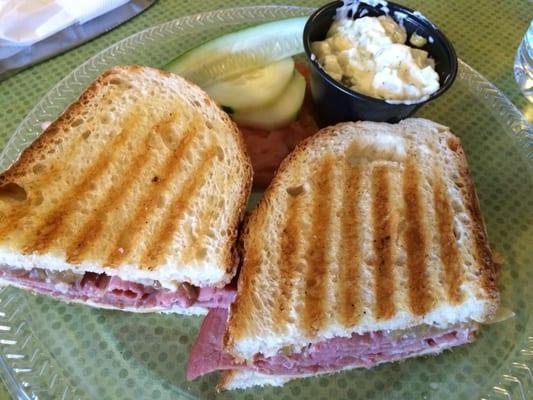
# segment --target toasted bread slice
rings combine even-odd
[[[223,372],[222,377],[217,386],[217,391],[221,392],[222,391],[242,389],[250,388],[256,386],[262,387],[263,386],[282,386],[292,379],[297,377],[272,375],[260,373],[252,370],[246,370],[228,370]],[[297,376],[300,377],[304,376]]]
[[[178,76],[157,69],[139,66],[117,66],[105,72],[54,122],[23,152],[17,162],[0,175],[0,263],[11,268],[104,273],[130,281],[158,280],[166,288],[178,282],[187,282],[197,286],[224,286],[235,275],[236,263],[234,245],[251,187],[252,169],[241,135],[233,122],[201,89]]]
[[[373,331],[408,329],[424,323],[444,328],[452,324],[488,321],[497,310],[499,297],[495,282],[496,272],[465,156],[459,140],[446,127],[424,119],[409,119],[396,124],[365,122],[339,124],[324,129],[298,146],[283,162],[260,202],[245,222],[242,235],[243,261],[236,300],[232,305],[224,340],[225,350],[239,359],[250,360],[257,352],[269,358],[281,350],[286,353],[329,338]]]

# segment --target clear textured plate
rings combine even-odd
[[[450,126],[463,142],[473,174],[492,246],[504,259],[501,275],[502,303],[516,312],[515,318],[483,329],[479,338],[474,344],[453,350],[437,357],[419,359],[312,379],[297,380],[281,388],[268,388],[216,395],[219,399],[334,399],[533,399],[533,272],[533,130],[505,96],[469,66],[461,62],[457,81],[447,94],[423,108],[420,115]],[[202,318],[158,315],[137,315],[123,312],[98,310],[78,305],[68,305],[40,296],[33,296],[17,289],[7,288],[0,291],[0,374],[12,395],[19,398],[62,399],[171,399],[213,398],[218,375],[211,375],[191,383],[185,381],[185,368],[189,351]],[[131,63],[162,66],[177,54],[216,35],[258,22],[311,13],[309,8],[265,6],[222,10],[182,18],[145,30],[114,45],[81,65],[47,94],[22,122],[0,156],[0,168],[8,166],[39,133],[41,123],[56,118],[102,70],[114,65]]]

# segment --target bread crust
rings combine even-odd
[[[475,255],[477,263],[481,266],[480,271],[482,285],[490,305],[486,310],[484,317],[484,321],[489,321],[496,313],[498,308],[500,297],[497,282],[499,273],[498,269],[498,265],[494,262],[492,252],[490,248],[486,227],[482,216],[477,195],[464,150],[461,144],[460,139],[454,136],[448,139],[448,144],[451,150],[454,151],[458,159],[458,165],[460,173],[461,185],[461,191],[466,205],[471,217],[474,222],[473,226],[475,242]]]
[[[244,166],[243,177],[242,176],[243,184],[240,193],[240,198],[238,199],[239,207],[238,211],[234,215],[231,227],[231,235],[225,250],[224,261],[223,265],[226,265],[227,275],[231,277],[230,280],[235,276],[239,263],[238,238],[241,226],[246,210],[248,199],[251,192],[253,181],[253,170],[251,160],[249,156],[248,151],[241,132],[235,122],[217,105],[213,102],[214,105],[218,107],[223,114],[227,124],[233,126],[233,133],[239,146],[242,157],[242,165]]]

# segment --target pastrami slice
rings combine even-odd
[[[72,301],[87,301],[118,309],[129,308],[142,309],[157,308],[163,311],[172,310],[177,307],[181,309],[197,306],[206,308],[217,307],[228,308],[236,294],[236,289],[231,284],[221,288],[208,287],[204,288],[198,288],[187,283],[181,283],[173,290],[162,288],[155,281],[147,285],[136,282],[126,281],[114,276],[109,276],[103,273],[99,274],[88,272],[82,274],[62,273],[52,272],[35,268],[31,270],[0,268],[0,278],[4,280],[28,289],[36,293],[45,294]]]
[[[354,333],[349,337],[336,337],[315,343],[306,345],[294,352],[282,351],[269,358],[257,353],[251,363],[244,363],[237,360],[230,354],[223,350],[223,337],[227,322],[228,310],[217,308],[210,311],[203,321],[199,334],[190,354],[187,371],[187,380],[193,380],[205,374],[220,370],[246,369],[270,375],[303,375],[319,373],[335,372],[347,368],[370,368],[378,364],[430,353],[437,353],[449,348],[468,343],[473,339],[477,327],[476,323],[455,325],[445,328],[422,326],[395,332],[378,331],[361,334]]]

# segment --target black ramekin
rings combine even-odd
[[[439,76],[440,88],[425,100],[412,104],[404,104],[390,103],[384,100],[368,96],[354,91],[335,80],[326,73],[312,54],[311,42],[324,40],[327,32],[332,24],[337,8],[342,6],[342,1],[335,1],[320,8],[311,15],[305,26],[303,37],[305,52],[309,62],[311,78],[310,82],[312,95],[315,105],[315,112],[319,125],[324,126],[344,121],[368,120],[382,122],[396,122],[409,116],[424,104],[440,96],[451,86],[456,77],[457,71],[457,56],[452,45],[442,32],[431,22],[419,13],[394,3],[388,2],[389,15],[398,23],[401,16],[409,39],[413,32],[427,39],[427,43],[420,48],[429,52],[429,56],[435,60],[435,69]],[[368,16],[377,16],[386,14],[380,5],[374,7],[361,2],[355,15],[350,18],[358,18],[362,14]]]

